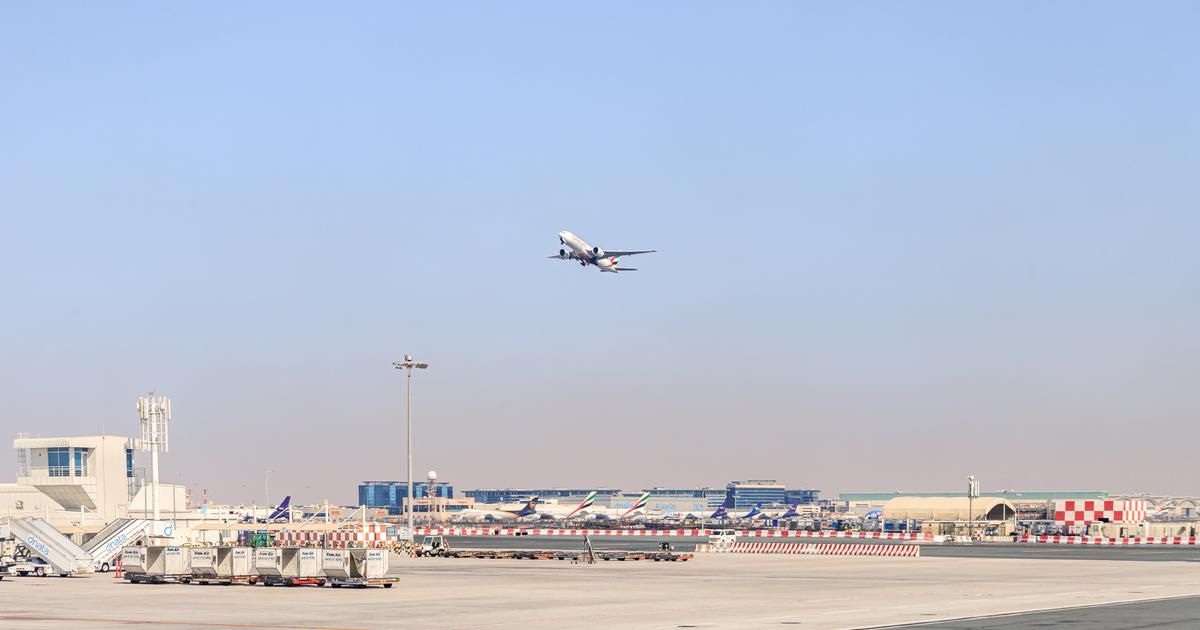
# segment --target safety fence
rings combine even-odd
[[[553,528],[479,527],[415,528],[414,535],[473,536],[597,536],[706,537],[725,530],[697,529],[575,529]],[[917,533],[883,532],[771,530],[737,530],[736,536],[746,538],[807,538],[873,540],[922,540],[931,539],[932,535]]]
[[[1016,538],[1014,542],[1049,544],[1073,545],[1115,546],[1160,545],[1195,545],[1200,544],[1200,537],[1188,536],[1110,538],[1078,536],[1052,535],[1026,535]]]
[[[740,553],[841,556],[920,557],[920,547],[916,545],[841,543],[777,543],[744,542],[724,545],[697,544],[696,553]]]

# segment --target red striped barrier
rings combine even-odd
[[[920,547],[915,545],[843,543],[777,543],[744,542],[729,544],[723,552],[734,553],[780,554],[791,555],[853,556],[898,557],[920,557]],[[698,545],[696,551],[719,553],[712,545]]]
[[[617,536],[686,537],[705,537],[714,534],[716,530],[704,529],[672,529],[664,530],[642,529],[562,529],[499,527],[439,527],[437,528],[415,528],[414,535],[475,536],[495,535],[500,536],[527,535],[534,536]],[[918,533],[842,531],[751,530],[738,530],[736,536],[746,538],[809,538],[832,539],[877,540],[929,540],[932,536]]]
[[[1056,535],[1043,535],[1037,536],[1025,535],[1016,539],[1017,542],[1044,544],[1109,546],[1160,545],[1195,545],[1200,544],[1200,537],[1190,536],[1112,538]]]

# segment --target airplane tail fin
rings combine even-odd
[[[275,519],[287,517],[290,515],[290,504],[291,496],[287,495],[283,500],[270,515],[267,520],[270,521],[274,521]]]
[[[622,518],[643,509],[647,506],[650,493],[650,492],[643,492],[633,506],[629,508],[626,512],[622,514]]]
[[[567,515],[569,517],[573,516],[583,510],[590,508],[594,503],[597,492],[592,490],[585,498],[572,512]]]

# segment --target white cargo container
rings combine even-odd
[[[221,577],[228,578],[232,580],[248,579],[253,583],[258,577],[253,565],[253,549],[249,547],[229,547],[221,549],[228,552],[227,555],[220,555],[218,564]]]
[[[329,582],[333,587],[379,585],[390,588],[397,579],[388,576],[390,551],[380,549],[368,549],[357,548],[351,549],[324,550],[322,566]]]
[[[256,548],[254,551],[254,570],[261,578],[275,578],[282,577],[283,565],[283,548]]]
[[[121,559],[121,564],[127,578],[137,574],[143,575],[147,572],[148,562],[147,548],[139,546],[137,547],[127,547],[122,550]]]
[[[325,575],[331,579],[347,579],[351,577],[350,558],[349,550],[345,549],[324,549],[322,552],[322,569]]]
[[[190,564],[191,574],[193,578],[202,583],[207,583],[207,581],[214,581],[218,576],[218,559],[217,548],[192,548],[190,551]]]
[[[298,548],[296,556],[296,577],[302,579],[317,579],[323,582],[325,575],[322,569],[322,565],[321,550],[314,548]]]
[[[305,584],[323,585],[325,581],[320,558],[319,550],[312,548],[283,547],[270,549],[258,549],[255,553],[255,568],[264,584],[271,585],[286,585],[293,586]]]
[[[125,572],[125,578],[131,582],[161,582],[166,575],[165,568],[165,553],[166,547],[159,546],[127,547],[122,553],[122,562]]]
[[[185,582],[189,582],[191,577],[189,549],[176,546],[160,547],[162,555],[162,560],[161,564],[162,570],[161,578]],[[150,547],[151,551],[156,548]],[[156,574],[151,572],[152,576]]]

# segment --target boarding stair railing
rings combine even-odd
[[[92,555],[94,569],[101,572],[106,572],[116,565],[123,547],[135,544],[147,534],[150,528],[150,521],[143,519],[132,519],[126,518],[115,520],[85,543],[82,548]]]
[[[80,573],[89,573],[93,571],[92,555],[59,532],[43,519],[31,517],[9,518],[7,526],[10,535],[18,545],[25,549],[28,553],[41,559],[51,568],[50,572],[65,576]]]

